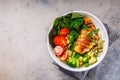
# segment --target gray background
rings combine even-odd
[[[120,44],[119,36],[120,24],[120,0],[0,0],[0,80],[76,80],[71,77],[66,75],[59,70],[58,71],[58,67],[52,64],[53,61],[48,52],[46,42],[47,32],[55,17],[69,11],[74,10],[84,10],[89,12],[97,16],[99,19],[108,24],[109,27],[111,32],[110,35],[110,46],[107,54],[104,60],[98,65],[96,74],[94,74],[94,72],[89,73],[88,77],[86,77],[86,80],[120,80],[120,48],[119,50]]]

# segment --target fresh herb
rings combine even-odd
[[[99,29],[94,29],[96,30],[93,30],[87,35],[91,38],[93,38],[93,35],[98,33],[99,31]]]

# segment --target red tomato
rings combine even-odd
[[[56,46],[54,49],[54,51],[55,55],[59,56],[63,54],[62,53],[64,52],[64,49],[60,46]]]
[[[61,29],[60,30],[60,35],[67,36],[70,32],[71,31],[67,28],[63,28]]]
[[[56,46],[60,46],[65,47],[67,44],[67,40],[65,36],[55,36],[54,39],[54,43]]]
[[[61,61],[66,61],[68,57],[67,53],[65,52],[66,53],[62,53],[64,54],[58,57]]]

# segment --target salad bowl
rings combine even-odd
[[[52,58],[58,65],[67,70],[76,72],[80,72],[89,70],[93,68],[99,64],[104,58],[107,53],[108,45],[109,44],[108,41],[109,43],[108,39],[108,35],[104,25],[103,24],[100,20],[101,19],[99,19],[94,15],[88,12],[84,11],[71,11],[73,12],[68,12],[57,17],[68,15],[66,14],[73,13],[77,13],[83,16],[86,16],[92,20],[92,22],[95,26],[95,27],[99,29],[99,32],[101,36],[101,39],[104,40],[103,46],[103,50],[100,55],[100,56],[97,57],[97,62],[93,64],[86,67],[77,67],[77,68],[66,65],[66,64],[58,59],[54,53],[54,50],[52,44],[51,46],[51,41],[52,41],[50,37],[50,33],[53,28],[53,25],[55,24],[52,24],[48,32],[47,39],[47,45],[49,52],[49,53]]]

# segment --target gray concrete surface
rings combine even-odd
[[[75,80],[75,79],[71,77],[66,75],[60,71],[58,69],[55,65],[52,64],[53,61],[48,52],[46,42],[46,38],[48,30],[53,21],[55,17],[68,11],[75,10],[84,10],[94,14],[95,15],[103,21],[109,25],[111,31],[119,32],[120,28],[120,0],[0,0],[0,80]],[[119,33],[116,34],[112,33],[110,33],[114,35],[118,35],[116,40],[116,38],[111,39],[113,43],[109,48],[108,53],[102,63],[98,66],[96,74],[92,77],[87,77],[86,80],[120,80],[120,50],[120,46]],[[92,75],[95,73],[91,73]]]

